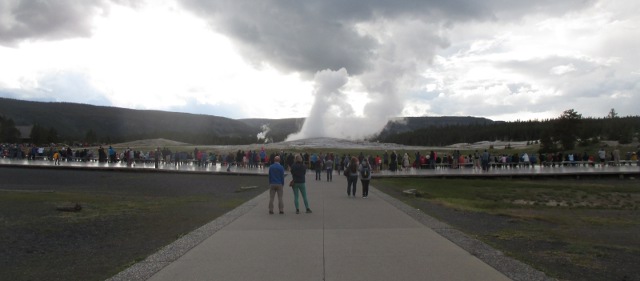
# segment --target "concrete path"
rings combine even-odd
[[[506,276],[389,203],[379,191],[372,189],[368,199],[347,197],[345,177],[334,175],[334,182],[314,181],[311,172],[307,177],[307,188],[312,214],[295,214],[292,188],[285,187],[285,215],[268,215],[268,191],[255,198],[255,206],[222,228],[196,246],[155,273],[149,280],[370,280],[510,280]],[[358,182],[358,195],[362,185]]]

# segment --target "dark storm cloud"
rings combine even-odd
[[[414,20],[434,25],[429,34],[415,33],[416,37],[434,37],[440,40],[439,27],[466,21],[513,20],[528,14],[538,13],[559,14],[584,7],[590,2],[581,0],[517,2],[500,0],[487,1],[453,0],[424,1],[418,0],[382,1],[345,1],[339,0],[317,1],[293,1],[267,0],[263,1],[229,0],[210,1],[206,0],[183,0],[182,3],[189,9],[210,21],[213,28],[233,39],[247,57],[256,63],[267,61],[286,71],[297,71],[310,75],[320,70],[329,69],[337,70],[343,67],[352,75],[357,75],[372,67],[372,58],[382,55],[380,43],[367,34],[358,33],[355,26],[359,23],[373,22],[377,20]],[[424,51],[430,55],[439,44],[425,42]]]
[[[90,36],[92,31],[92,21],[95,16],[107,13],[110,2],[131,6],[135,6],[142,2],[135,3],[127,0],[84,0],[80,1],[72,0],[0,0],[0,45],[13,46],[24,40],[54,40]]]

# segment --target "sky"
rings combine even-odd
[[[585,117],[605,117],[613,107],[620,116],[639,115],[640,97],[640,1],[552,0],[527,1],[423,0],[328,0],[320,1],[298,0],[156,0],[152,1],[116,0],[0,0],[0,97],[36,101],[65,102],[213,115],[231,118],[308,118],[301,131],[289,138],[328,137],[359,139],[379,132],[388,121],[410,116],[474,116],[505,121],[556,118],[566,109],[574,109]]]

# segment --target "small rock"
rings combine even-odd
[[[82,210],[82,206],[79,204],[77,203],[73,206],[67,206],[57,207],[56,209],[57,211],[70,212],[78,212]]]
[[[415,195],[417,191],[416,189],[407,189],[409,190],[404,190],[403,193],[409,195]]]

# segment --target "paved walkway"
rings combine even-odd
[[[243,205],[233,214],[224,216],[204,227],[171,245],[140,263],[114,277],[113,280],[228,280],[465,280],[510,280],[507,276],[477,257],[499,258],[494,263],[513,278],[517,276],[535,276],[514,279],[529,280],[545,279],[544,275],[516,262],[516,266],[501,266],[506,258],[494,250],[487,247],[472,254],[450,241],[451,237],[458,237],[467,242],[469,238],[445,225],[427,217],[427,224],[406,213],[412,208],[372,188],[368,199],[347,197],[345,177],[334,175],[334,182],[314,181],[314,175],[310,172],[307,176],[307,188],[312,214],[295,214],[292,189],[284,187],[285,215],[268,215],[268,191]],[[453,233],[448,240],[428,224],[445,232]],[[361,184],[358,182],[358,193],[361,194]],[[404,206],[404,211],[396,206]]]
[[[141,262],[114,276],[112,280],[388,280],[547,280],[544,274],[508,257],[486,245],[376,190],[373,186],[368,199],[346,197],[346,177],[334,175],[334,182],[313,181],[314,175],[311,171],[307,176],[307,188],[313,214],[295,214],[292,190],[285,186],[285,215],[268,215],[268,191],[174,242]],[[388,171],[375,175],[383,177],[405,177],[526,176],[574,176],[601,175],[640,176],[640,166],[624,166],[619,167],[567,167],[524,169],[494,169],[486,172],[470,169],[413,170],[393,173]],[[60,166],[54,166],[48,161],[15,161],[0,158],[0,166],[29,166],[36,167],[144,171],[266,175],[266,169],[234,169],[228,173],[219,166],[206,168],[189,165],[174,167],[167,165],[156,171],[152,165],[141,165],[131,168],[116,164],[80,163],[64,163]],[[361,193],[361,183],[357,188]]]

